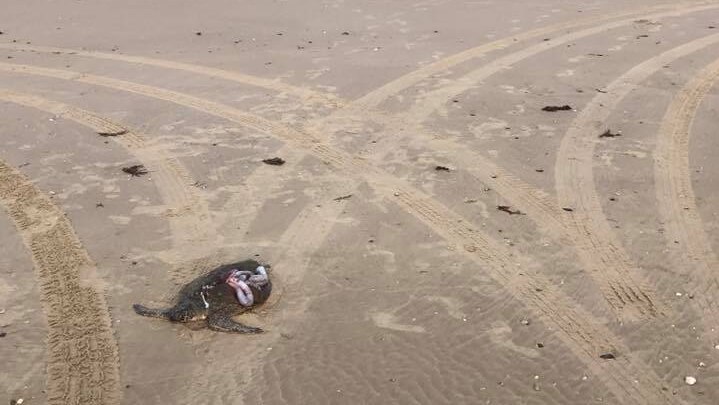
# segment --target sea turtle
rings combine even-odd
[[[133,308],[138,315],[161,318],[174,322],[190,322],[204,320],[209,328],[217,331],[239,333],[259,333],[263,332],[261,328],[247,326],[234,321],[233,317],[265,302],[271,293],[272,286],[264,266],[253,259],[221,266],[199,277],[187,284],[179,291],[175,305],[167,309],[152,309],[139,304],[134,304]]]

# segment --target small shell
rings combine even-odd
[[[692,385],[696,384],[697,380],[695,377],[691,376],[686,376],[685,379],[684,378],[686,384],[691,386]]]

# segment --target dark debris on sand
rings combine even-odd
[[[122,131],[112,132],[97,132],[98,135],[102,137],[113,137],[123,135],[128,133],[128,130],[120,130]]]
[[[565,105],[561,106],[546,106],[542,108],[542,111],[552,112],[561,111],[568,111],[572,110],[572,107],[568,105]]]
[[[133,177],[139,177],[148,173],[148,172],[144,166],[145,165],[138,164],[140,165],[135,165],[127,167],[123,167],[122,170],[124,172],[131,175]]]
[[[262,162],[269,165],[280,166],[284,164],[285,162],[285,160],[281,158],[277,157],[273,157],[275,158],[264,159]]]
[[[445,166],[437,165],[435,168],[436,171],[450,171],[451,169]]]
[[[605,132],[599,135],[599,138],[612,138],[621,136],[621,133],[612,133],[611,130],[607,129]]]
[[[505,212],[509,214],[510,215],[526,215],[526,214],[517,209],[518,210],[514,210],[510,207],[512,206],[498,205],[497,210]]]

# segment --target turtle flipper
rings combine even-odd
[[[164,309],[155,309],[149,308],[139,304],[133,304],[133,308],[136,313],[142,316],[153,317],[165,319],[169,319],[169,315],[168,310]]]
[[[223,332],[247,334],[254,334],[263,333],[262,328],[247,326],[233,320],[228,314],[220,313],[215,313],[208,316],[207,321],[208,327],[213,330]]]

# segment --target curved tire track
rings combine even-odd
[[[681,45],[648,60],[636,66],[610,84],[606,88],[607,93],[600,93],[580,112],[563,138],[556,159],[555,169],[556,177],[556,187],[560,206],[573,208],[573,212],[565,212],[566,224],[582,237],[576,239],[583,251],[595,251],[603,266],[600,273],[596,274],[606,294],[614,294],[620,303],[639,302],[647,303],[649,309],[653,308],[654,301],[644,288],[640,288],[631,283],[630,269],[635,267],[611,228],[604,214],[594,185],[593,172],[593,155],[595,147],[598,142],[597,136],[603,129],[602,124],[625,96],[638,87],[640,83],[669,63],[719,42],[719,34],[713,34]]]
[[[36,270],[48,323],[47,397],[50,404],[116,404],[120,402],[119,360],[117,343],[113,334],[110,314],[101,288],[91,285],[99,283],[94,265],[62,211],[27,178],[4,162],[0,160],[0,203],[13,220],[31,254]]]
[[[545,192],[530,185],[485,157],[469,152],[466,148],[453,141],[433,138],[419,127],[413,130],[416,139],[426,140],[424,146],[445,152],[451,156],[450,161],[490,187],[513,206],[520,210],[543,231],[559,243],[573,248],[577,253],[582,265],[600,288],[604,297],[617,316],[646,317],[654,317],[663,313],[666,308],[654,295],[650,289],[640,286],[632,277],[633,265],[628,261],[617,267],[607,267],[607,256],[616,255],[617,245],[609,243],[605,240],[590,239],[590,234],[578,231],[576,227],[565,222],[567,212],[563,210],[556,200]]]
[[[607,23],[557,37],[526,48],[497,59],[443,86],[436,90],[428,92],[423,95],[423,102],[418,103],[407,112],[407,116],[417,121],[421,122],[456,96],[463,93],[495,73],[500,72],[523,60],[572,41],[628,25],[634,23],[636,16],[635,17]],[[645,19],[660,19],[719,8],[719,4],[712,2],[712,4],[686,8],[677,6],[676,10],[666,11],[652,14],[640,15]]]
[[[447,102],[488,78],[530,57],[572,41],[633,23],[634,17],[592,27],[557,37],[549,41],[533,45],[490,62],[454,81],[424,95],[422,100],[399,117],[388,117],[380,113],[369,116],[376,122],[384,124],[386,133],[411,132],[413,142],[420,141],[432,150],[443,150],[453,157],[449,160],[464,168],[482,182],[489,185],[504,198],[523,211],[542,229],[564,244],[575,246],[583,265],[597,282],[605,298],[615,312],[620,316],[654,317],[665,310],[665,306],[658,301],[649,288],[645,288],[634,280],[635,266],[622,251],[621,244],[606,242],[604,238],[591,235],[592,229],[582,229],[565,223],[566,213],[544,192],[528,184],[490,160],[468,150],[462,145],[450,139],[440,139],[421,127],[421,123]],[[718,8],[719,4],[710,4],[687,8],[678,5],[670,10],[642,16],[648,19],[658,19]],[[333,126],[331,122],[341,114],[350,114],[351,106],[347,110],[338,112],[312,127],[315,132],[331,132]],[[377,150],[394,150],[392,136],[378,142]],[[471,54],[487,52],[478,47],[457,55],[463,61],[470,59]],[[451,57],[426,67],[434,66],[432,73],[437,73],[446,64],[455,60]],[[370,97],[374,106],[382,102],[384,90],[380,90]],[[394,86],[403,87],[403,78],[388,85],[388,89]],[[505,39],[487,45],[487,47],[500,46]],[[622,260],[609,259],[618,253],[623,256]],[[411,80],[412,74],[407,77],[407,85]],[[620,16],[626,16],[632,13],[624,13]]]
[[[653,404],[671,402],[661,389],[658,377],[649,368],[633,360],[628,354],[615,361],[608,362],[598,359],[598,353],[615,350],[625,353],[630,352],[608,328],[588,322],[591,316],[583,311],[566,296],[557,290],[542,276],[532,269],[531,260],[514,256],[503,244],[474,229],[468,221],[420,191],[369,164],[363,159],[323,143],[319,138],[238,110],[229,106],[170,90],[100,76],[21,65],[0,63],[0,71],[44,76],[101,86],[163,100],[220,117],[277,137],[306,150],[325,163],[360,181],[366,181],[379,193],[390,199],[451,243],[464,247],[464,253],[507,289],[517,299],[529,308],[536,310],[544,320],[555,325],[562,332],[559,336],[567,345],[607,386],[618,397],[632,399],[633,403]],[[518,264],[522,264],[527,270],[521,270]],[[643,375],[638,384],[633,381]]]
[[[719,261],[710,243],[697,207],[695,194],[692,186],[689,153],[689,145],[692,126],[697,110],[705,96],[719,79],[719,59],[706,67],[687,84],[674,99],[667,110],[660,129],[654,154],[655,162],[654,169],[659,213],[666,228],[665,236],[672,252],[678,248],[681,255],[681,263],[679,267],[689,271],[689,288],[703,292],[702,296],[716,327],[719,320],[719,310],[716,303],[712,298],[714,292],[719,285],[716,274],[719,265]],[[679,241],[678,247],[673,241]]]
[[[192,178],[180,162],[148,146],[143,135],[139,134],[94,113],[59,102],[32,95],[8,91],[0,89],[0,101],[6,101],[48,112],[65,118],[92,129],[94,132],[115,133],[126,132],[122,135],[109,138],[123,147],[153,172],[152,180],[159,192],[164,203],[169,207],[167,215],[171,230],[173,245],[172,259],[178,254],[183,259],[200,257],[212,251],[215,242],[212,238],[216,232],[210,216],[208,205],[191,186],[193,182]],[[172,273],[178,283],[187,281],[179,274]]]
[[[72,55],[159,67],[199,74],[276,91],[282,93],[292,94],[310,102],[316,101],[332,108],[373,109],[389,98],[424,80],[460,64],[515,45],[519,42],[542,38],[553,33],[578,28],[583,26],[631,16],[637,16],[656,11],[714,3],[708,0],[639,8],[634,10],[609,14],[599,18],[595,17],[555,24],[510,36],[459,52],[406,74],[368,93],[364,96],[349,103],[331,94],[285,84],[277,80],[268,79],[227,70],[205,66],[149,57],[55,47],[8,43],[0,44],[0,49]]]
[[[91,51],[54,47],[15,44],[11,43],[0,44],[0,49],[7,49],[21,51],[32,51],[42,53],[64,54],[144,65],[189,72],[222,79],[256,87],[272,90],[282,94],[290,94],[300,98],[305,102],[317,103],[336,108],[344,104],[341,100],[332,94],[320,92],[305,88],[289,85],[278,80],[268,79],[256,76],[205,66],[148,57]]]
[[[221,257],[211,257],[209,247],[188,256],[186,249],[206,239],[206,235],[214,233],[206,204],[189,185],[193,182],[184,167],[175,159],[165,157],[161,159],[153,150],[148,150],[143,136],[94,113],[69,105],[33,95],[8,91],[0,89],[0,100],[37,109],[71,120],[96,132],[115,133],[127,131],[123,135],[109,138],[125,148],[153,172],[153,180],[166,204],[179,214],[169,216],[172,233],[174,250],[193,265],[181,266],[174,269],[173,277],[177,283],[183,283],[194,276],[198,267],[207,268],[209,262],[220,261]],[[276,268],[291,268],[292,272],[284,275],[281,285],[283,290],[294,288],[300,281],[309,265],[308,260],[326,238],[333,224],[327,219],[339,217],[343,204],[329,203],[318,209],[313,204],[303,210],[287,229],[277,243],[275,251],[283,252],[281,256],[269,258]],[[223,378],[227,379],[226,387],[243,387],[236,374],[238,370],[233,366],[233,370],[213,369],[211,373],[198,369],[195,375],[201,375],[200,383],[218,382]],[[234,212],[248,205],[247,201],[254,201],[254,196],[242,193],[229,201],[223,209]],[[261,205],[261,201],[251,207],[233,227],[245,230]],[[250,190],[260,187],[266,190],[268,185],[266,176],[252,174],[244,182]],[[345,183],[334,182],[326,196],[341,195]],[[208,401],[207,394],[190,391],[186,394],[198,401]],[[266,338],[255,345],[262,348],[254,352],[265,355]],[[292,170],[301,155],[296,159],[289,160],[283,169]],[[286,145],[278,154],[282,156],[293,153]],[[249,369],[258,367],[262,363],[255,361]],[[250,378],[252,373],[244,373],[245,378]],[[204,256],[193,263],[197,255]],[[279,337],[279,333],[274,333],[273,338]],[[222,396],[218,393],[218,401]]]
[[[173,251],[162,256],[174,265],[172,276],[175,283],[182,284],[197,276],[196,269],[209,267],[199,264],[206,260],[221,260],[226,258],[213,258],[213,253],[221,242],[212,238],[217,234],[217,225],[213,220],[206,201],[191,185],[195,181],[181,162],[162,153],[163,148],[156,148],[147,144],[144,136],[92,112],[52,100],[28,94],[9,91],[0,89],[0,101],[6,101],[48,112],[90,128],[95,132],[113,133],[126,132],[120,136],[108,138],[122,146],[153,172],[152,182],[157,188],[165,205],[169,207],[167,217],[170,225],[173,244]],[[235,216],[228,218],[234,221],[231,228],[241,232],[246,231],[262,204],[270,186],[269,182],[277,182],[278,176],[269,177],[256,171],[243,179],[243,191],[233,194],[229,201],[223,206],[222,211],[233,213],[244,211],[239,217]],[[289,159],[283,167],[284,172],[293,170],[302,155],[286,146],[277,152],[280,156],[297,155],[295,159]],[[254,195],[251,190],[263,190],[262,195]],[[177,265],[184,262],[191,262],[189,266]],[[230,235],[228,239],[233,240],[236,235]]]
[[[346,206],[346,203],[330,201],[331,197],[341,194],[346,187],[345,182],[341,179],[333,179],[326,183],[327,191],[323,193],[324,201],[319,208],[314,205],[320,201],[310,202],[289,225],[270,250],[277,253],[266,258],[273,266],[275,291],[270,301],[262,309],[270,307],[268,317],[272,318],[272,325],[261,338],[244,341],[242,368],[236,364],[221,361],[213,362],[216,366],[207,371],[206,362],[201,363],[192,375],[198,376],[194,381],[200,388],[212,385],[222,388],[209,393],[199,389],[188,389],[186,394],[191,403],[221,403],[227,398],[235,398],[236,403],[244,403],[242,398],[246,390],[253,385],[250,381],[257,376],[264,363],[263,359],[270,354],[266,347],[271,347],[287,333],[293,334],[290,323],[285,321],[300,319],[308,304],[306,297],[301,288],[301,283],[308,271],[314,254],[327,239],[334,225],[334,220],[339,217]],[[219,355],[233,349],[235,342],[224,341],[228,346],[209,351],[207,356]],[[279,300],[292,303],[272,309]]]
[[[485,158],[467,155],[467,149],[445,139],[441,147],[454,149],[458,162],[466,167],[473,167],[470,172],[484,182],[492,185],[506,199],[527,212],[540,226],[562,242],[572,241],[578,238],[582,241],[577,245],[581,258],[593,277],[598,280],[605,297],[614,310],[623,315],[625,309],[636,310],[644,316],[654,316],[661,311],[657,306],[661,306],[648,290],[644,290],[630,277],[633,270],[629,261],[620,262],[619,272],[607,275],[606,264],[602,257],[616,248],[610,244],[604,244],[601,239],[588,240],[586,231],[576,232],[576,227],[565,227],[562,220],[564,213],[546,195]],[[604,24],[561,36],[550,41],[531,46],[493,61],[457,80],[452,84],[428,93],[424,101],[414,106],[405,116],[407,120],[418,125],[448,100],[469,89],[477,83],[525,59],[568,42],[632,23],[636,17]],[[597,21],[597,18],[560,24],[542,28],[500,40],[461,52],[405,75],[370,93],[350,105],[349,111],[357,112],[357,108],[368,108],[375,107],[391,96],[432,75],[464,62],[513,45],[518,40],[526,40],[543,36],[556,31],[578,27]],[[244,83],[248,80],[244,75],[217,69],[149,58],[44,47],[4,44],[0,48],[34,50],[40,52],[65,52],[89,57],[102,58],[189,71]],[[678,15],[715,8],[719,5],[704,2],[657,6],[628,12],[617,13],[598,20],[605,21],[651,11],[671,9],[644,16],[652,19]],[[379,113],[374,116],[375,121],[383,123],[390,129],[399,130],[408,123],[384,117]],[[321,133],[329,128],[328,120],[336,119],[336,114],[348,112],[343,111],[332,115],[322,123],[309,125]],[[434,137],[419,128],[413,128],[419,138],[428,143],[436,143]],[[605,282],[607,278],[612,279],[610,283]]]
[[[631,19],[599,26],[584,31],[593,30],[599,32],[613,27],[617,24],[622,25],[632,21],[641,14],[667,9],[674,9],[679,10],[688,6],[715,3],[711,1],[663,5],[610,14],[600,17],[589,18],[577,21],[572,21],[544,27],[498,40],[460,52],[432,63],[392,81],[356,100],[349,106],[360,109],[368,109],[375,108],[392,96],[397,94],[422,81],[460,64],[486,55],[491,52],[509,47],[521,41],[543,38],[552,33],[576,28],[593,23],[609,21],[613,19],[627,17],[634,15]],[[451,87],[442,86],[439,91],[443,92],[446,87],[448,92]],[[657,15],[672,15],[672,11]],[[463,78],[458,82],[466,82],[467,78]],[[653,18],[654,14],[647,17]],[[551,42],[557,45],[553,39]],[[545,42],[543,46],[549,45]]]

